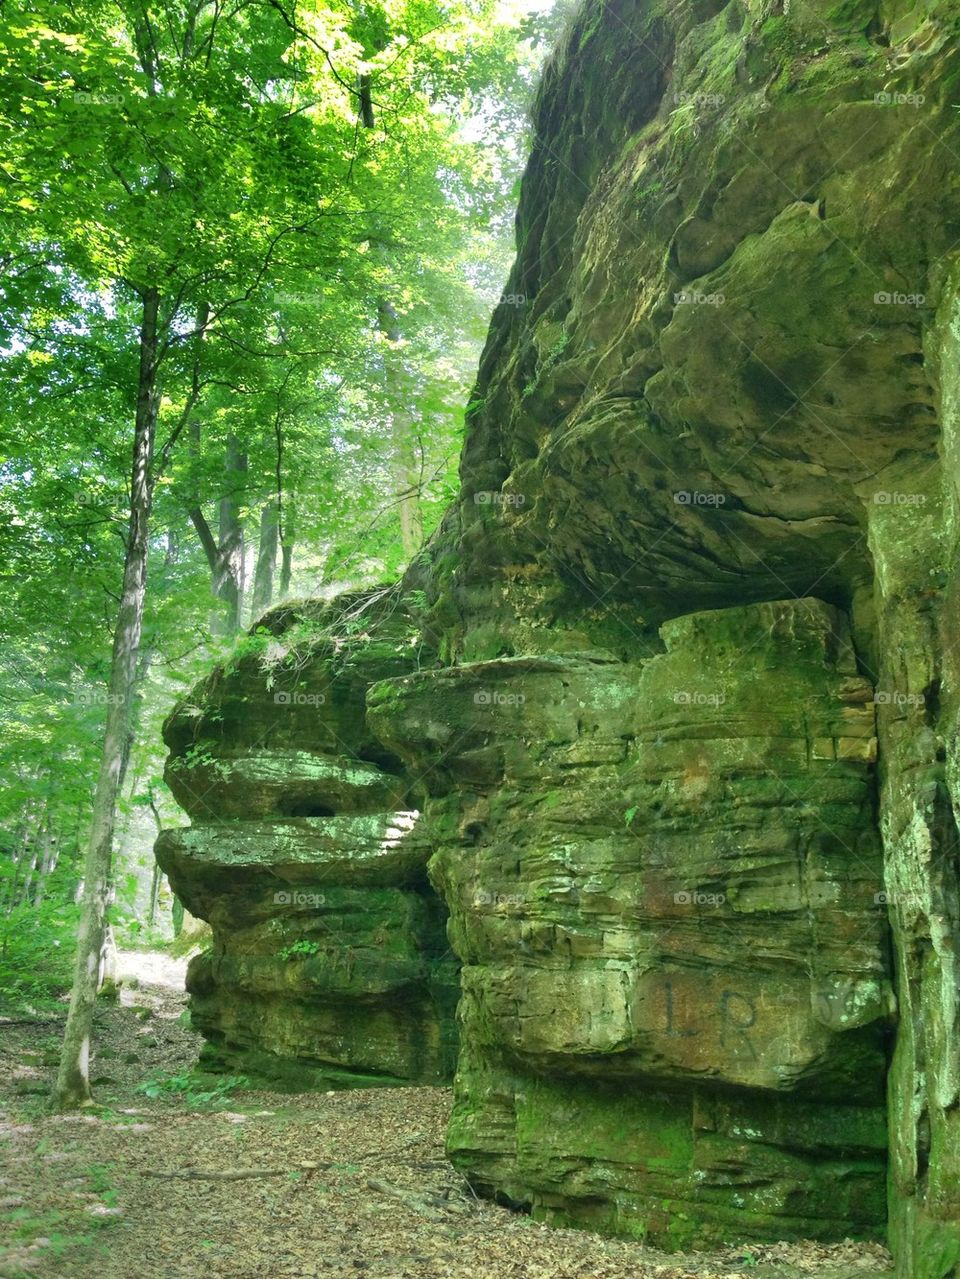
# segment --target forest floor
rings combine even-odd
[[[296,1095],[232,1089],[230,1081],[194,1073],[199,1038],[182,1021],[184,963],[156,953],[122,954],[126,982],[119,1005],[102,1005],[96,1016],[96,1111],[59,1117],[46,1111],[63,1017],[40,1023],[0,1019],[0,1276],[4,1279],[807,1279],[879,1279],[890,1274],[888,1253],[874,1244],[745,1244],[712,1254],[669,1254],[579,1231],[550,1229],[498,1205],[479,1201],[444,1159],[443,1140],[450,1090],[435,1088],[384,1089]]]

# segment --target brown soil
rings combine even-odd
[[[184,963],[159,954],[122,955],[127,982],[119,1004],[98,1009],[94,1073],[99,1110],[61,1117],[45,1112],[62,1021],[0,1024],[0,1272],[3,1279],[722,1279],[879,1279],[890,1274],[888,1253],[874,1244],[747,1244],[721,1253],[673,1255],[583,1232],[547,1228],[505,1208],[477,1200],[444,1159],[443,1136],[451,1095],[443,1088],[380,1089],[295,1096],[239,1089],[225,1096],[213,1077],[183,1079],[187,1092],[162,1091],[151,1097],[137,1090],[144,1080],[187,1075],[197,1058],[198,1037],[181,1023]],[[277,1174],[207,1180],[198,1174],[265,1172]]]

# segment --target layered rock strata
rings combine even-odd
[[[206,1059],[296,1087],[441,1081],[450,1077],[456,1053],[454,1020],[458,965],[445,938],[445,908],[426,880],[426,865],[431,849],[418,828],[419,813],[410,806],[410,784],[400,763],[366,730],[363,695],[371,680],[414,668],[416,626],[394,592],[378,597],[346,597],[330,607],[284,607],[265,617],[227,668],[218,670],[173,712],[165,727],[168,783],[194,824],[161,834],[156,855],[178,895],[213,927],[213,945],[189,965],[192,1021],[209,1040]]]
[[[451,910],[450,937],[464,963],[460,1012],[462,1049],[449,1151],[476,1184],[530,1206],[538,1217],[687,1243],[745,1232],[753,1237],[832,1236],[869,1229],[883,1219],[885,1041],[892,1014],[880,845],[873,818],[874,691],[857,669],[844,617],[822,601],[804,599],[687,615],[663,626],[664,652],[641,663],[547,654],[489,660],[385,681],[368,694],[370,725],[427,782],[427,832],[438,844],[430,873]]]
[[[405,893],[439,913],[422,876],[423,858],[450,913],[449,940],[464,966],[451,1156],[477,1187],[552,1220],[597,1226],[672,1244],[801,1234],[834,1237],[882,1229],[886,1147],[889,1230],[902,1279],[960,1277],[960,836],[958,504],[960,15],[946,0],[694,0],[586,0],[544,75],[518,217],[518,258],[494,319],[468,413],[460,498],[405,585],[428,593],[421,667],[368,664],[355,673],[347,751],[331,739],[322,715],[251,760],[242,716],[260,717],[265,687],[238,684],[233,726],[217,728],[217,691],[202,689],[199,719],[237,785],[209,821],[265,823],[283,835],[284,884],[314,857],[358,867],[356,829],[329,825],[344,812],[393,825],[383,863],[367,848],[368,892]],[[221,951],[194,973],[199,1008],[227,1008],[232,972],[261,897],[248,885],[244,845],[228,843],[237,865],[203,888],[204,861],[181,835],[181,891],[220,923]],[[404,990],[428,993],[442,943],[410,924],[397,932],[423,959],[423,976]],[[337,987],[345,1022],[383,1004],[381,992],[354,1001]],[[180,711],[171,728],[173,752],[184,757],[194,721]],[[288,1001],[273,1047],[285,1054],[298,1022]],[[414,889],[390,878],[408,855],[421,877]],[[362,915],[346,929],[372,951]],[[207,1015],[210,1034],[223,1034],[227,1012]],[[335,1059],[363,1079],[359,1054]],[[334,981],[334,947],[316,982]],[[439,1025],[426,994],[416,1016]],[[405,835],[397,813],[419,814]]]

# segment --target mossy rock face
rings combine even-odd
[[[960,150],[958,16],[951,3],[834,4],[821,0],[692,4],[587,0],[544,76],[518,216],[518,255],[504,296],[525,302],[495,312],[468,419],[459,519],[449,524],[436,560],[460,559],[434,582],[437,625],[470,660],[537,650],[539,624],[628,655],[666,617],[734,602],[813,594],[845,604],[873,579],[861,482],[883,488],[882,473],[906,449],[933,456],[938,440],[937,384],[923,341],[942,292],[944,271],[960,233],[958,182],[950,152]]]
[[[426,878],[431,846],[417,830],[419,814],[408,806],[411,778],[365,727],[364,696],[368,682],[411,669],[418,625],[397,592],[343,597],[331,606],[290,605],[270,613],[240,645],[235,659],[208,678],[171,715],[164,732],[171,749],[166,778],[194,825],[162,832],[155,853],[181,900],[214,928],[211,949],[192,960],[188,975],[192,1024],[207,1037],[206,1061],[295,1088],[445,1081],[453,1072],[456,1050],[455,1012],[458,966],[445,937],[446,910]]]
[[[464,964],[451,1156],[476,1186],[557,1223],[586,1225],[672,1246],[793,1236],[840,1238],[883,1230],[885,1145],[890,1153],[886,1217],[901,1279],[960,1277],[960,517],[960,111],[960,11],[946,0],[585,0],[543,78],[519,209],[517,260],[492,323],[467,418],[460,497],[404,584],[428,609],[414,617],[396,593],[276,609],[229,668],[216,672],[167,722],[171,784],[196,826],[163,836],[158,851],[186,902],[214,921],[215,946],[190,969],[195,1014],[221,1061],[274,1059],[288,1076],[389,1081],[438,1077],[451,1063],[457,962]]]
[[[485,1188],[529,1205],[543,1218],[650,1237],[674,1247],[730,1237],[832,1236],[878,1229],[883,1219],[885,1043],[892,1011],[880,842],[873,824],[875,733],[873,689],[858,671],[845,617],[818,599],[766,603],[688,615],[663,626],[663,653],[635,664],[548,655],[483,662],[402,677],[373,687],[368,696],[369,725],[423,779],[426,834],[438,844],[429,871],[450,909],[449,937],[463,962],[460,1020],[463,1041],[449,1149],[457,1164]]]
[[[496,310],[467,421],[461,500],[435,545],[430,628],[455,672],[392,682],[402,699],[372,690],[370,724],[417,770],[433,760],[425,819],[438,834],[432,874],[451,908],[450,936],[464,963],[464,1035],[451,1149],[482,1185],[566,1218],[659,1237],[715,1238],[727,1208],[676,1191],[687,1218],[657,1217],[642,1151],[630,1192],[598,1154],[554,1174],[564,1150],[578,1150],[575,1119],[541,1136],[518,1118],[535,1079],[576,1087],[585,1107],[615,1078],[668,1097],[732,1089],[744,1098],[777,1095],[788,1123],[814,1094],[876,1112],[893,1010],[882,956],[894,952],[899,1020],[888,1086],[890,1235],[902,1279],[955,1279],[960,1272],[960,746],[960,594],[957,514],[960,470],[960,179],[960,10],[943,0],[664,3],[586,0],[543,78],[518,216],[518,256],[504,295],[526,301]],[[809,1196],[769,1181],[769,1203],[747,1205],[730,1234],[832,1230],[883,1217],[875,1192],[844,1200],[844,1121],[836,1117],[837,1148],[808,1154]],[[843,624],[798,635],[791,656],[769,642],[770,617],[757,611],[744,631],[742,606],[815,596],[845,614],[853,647],[842,652]],[[732,1031],[683,1014],[726,998],[749,1039],[765,1040],[762,989],[779,991],[783,1036],[776,1051],[731,1053]],[[642,714],[598,706],[617,678],[643,692]],[[789,956],[806,965],[800,985],[830,974],[808,1019]],[[470,682],[489,697],[489,733],[460,700]],[[822,672],[832,667],[841,712],[824,714]],[[698,909],[657,933],[679,891]],[[769,1140],[763,1123],[749,1125],[789,1164],[792,1136]],[[540,658],[556,662],[554,677],[532,670]]]

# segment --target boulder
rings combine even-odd
[[[206,1036],[205,1061],[294,1088],[446,1081],[452,1073],[456,1050],[455,1013],[458,965],[445,936],[446,910],[426,878],[431,847],[419,832],[419,812],[408,805],[410,783],[399,761],[370,736],[364,724],[364,692],[370,681],[414,668],[415,621],[393,592],[342,597],[332,606],[286,606],[263,618],[227,666],[218,669],[169,717],[167,781],[194,824],[160,834],[155,853],[178,896],[213,928],[210,948],[190,961],[187,981],[193,1025]]]

